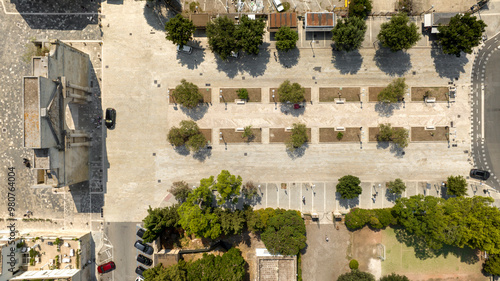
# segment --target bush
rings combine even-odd
[[[367,224],[370,218],[370,210],[355,208],[354,208],[346,215],[345,219],[345,223],[348,228],[354,230],[362,228]]]
[[[337,137],[336,138],[340,141],[343,137],[343,133],[342,132],[338,132]]]
[[[395,217],[391,214],[392,208],[377,209],[373,209],[369,210],[365,209],[353,208],[346,216],[346,220],[345,224],[349,229],[354,230],[363,228],[366,224],[370,224],[370,227],[377,229],[385,228],[390,225],[397,225],[397,221]]]
[[[248,90],[244,88],[237,90],[237,94],[239,99],[242,99],[248,101],[249,99],[249,97]]]
[[[353,270],[357,270],[359,266],[359,264],[357,260],[354,259],[350,261],[349,264],[349,268]]]
[[[376,216],[372,216],[371,218],[370,216],[369,224],[370,222],[370,227],[374,228],[375,229],[379,229],[383,228],[383,225],[381,224],[379,220]]]
[[[289,10],[291,6],[290,3],[286,2],[283,2],[282,5],[284,9],[284,13],[285,12]]]

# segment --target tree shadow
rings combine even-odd
[[[396,144],[392,142],[391,141],[390,148],[390,152],[394,154],[395,157],[401,159],[405,154],[405,152],[403,148],[399,147],[400,146]]]
[[[395,203],[397,199],[401,198],[402,196],[400,194],[396,194],[391,192],[387,189],[385,191],[385,195],[384,195],[387,201]]]
[[[461,73],[465,73],[465,66],[468,62],[468,59],[465,53],[458,57],[451,55],[444,54],[440,46],[436,42],[432,44],[431,55],[434,61],[434,64],[436,71],[439,75],[441,77],[449,78],[451,80],[458,79]]]
[[[360,69],[363,61],[363,57],[361,55],[358,50],[353,51],[349,52],[340,51],[336,51],[332,49],[332,60],[334,67],[338,69],[341,74],[357,74]]]
[[[287,148],[286,151],[288,156],[293,160],[294,160],[301,157],[305,154],[305,152],[309,145],[307,144],[309,143],[306,143],[301,146],[302,147],[297,148],[294,150],[293,151]]]
[[[178,13],[183,11],[180,2],[176,1],[148,1],[144,7],[144,16],[147,22],[151,27],[157,31],[164,31],[165,23],[167,22]]]
[[[375,106],[375,111],[378,112],[379,116],[384,117],[389,117],[393,115],[394,114],[394,110],[402,108],[400,103],[388,103],[378,102]]]
[[[211,157],[211,149],[207,149],[206,147],[197,151],[193,154],[193,158],[201,162],[204,162],[206,159]]]
[[[237,58],[230,57],[226,60],[222,60],[216,53],[215,56],[218,71],[226,73],[227,76],[232,79],[233,78],[240,74],[244,75],[246,73],[253,77],[262,76],[266,71],[270,56],[269,45],[271,44],[265,42],[259,46],[259,55],[250,55],[244,54],[244,52],[240,50],[240,56]]]
[[[412,65],[409,53],[401,51],[395,52],[389,51],[391,50],[387,48],[381,47],[377,49],[374,57],[374,61],[379,69],[388,75],[393,76],[402,76],[406,73],[411,69]]]
[[[185,146],[183,145],[181,146],[173,146],[174,150],[177,153],[181,155],[186,156],[190,154],[190,150]]]
[[[341,193],[336,192],[335,194],[336,198],[338,201],[340,206],[344,208],[349,209],[353,208],[359,205],[359,197],[352,199],[343,199],[340,194]]]
[[[306,102],[302,102],[301,107],[297,109],[294,108],[294,104],[292,103],[281,103],[280,106],[280,111],[284,114],[288,115],[289,114],[295,117],[297,117],[304,114],[305,112],[305,106]]]
[[[188,116],[192,119],[196,121],[201,119],[205,115],[208,110],[209,106],[206,102],[205,104],[200,104],[194,108],[189,108],[182,106],[180,106],[181,110]]]
[[[282,66],[286,68],[290,68],[297,65],[300,57],[300,50],[297,48],[293,48],[295,49],[290,50],[287,52],[278,50],[277,54],[278,54],[276,57],[276,52],[273,52],[275,58]]]
[[[189,54],[181,52],[177,52],[177,59],[180,63],[183,66],[187,66],[187,68],[192,70],[197,69],[200,64],[205,60],[205,49],[201,47],[201,42],[197,40],[195,41],[191,41],[189,46],[193,47],[192,52],[193,53]]]

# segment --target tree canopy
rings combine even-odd
[[[218,194],[217,200],[220,205],[224,204],[228,200],[233,202],[231,203],[237,203],[238,199],[237,197],[240,195],[240,191],[242,183],[242,178],[239,176],[232,175],[226,170],[222,170],[218,176],[217,181],[213,187],[213,190],[217,190]]]
[[[306,124],[298,123],[294,123],[292,127],[292,132],[290,137],[287,141],[286,143],[287,149],[291,151],[295,151],[298,148],[302,147],[308,140],[307,129],[305,125]]]
[[[190,193],[191,193],[191,190],[186,182],[182,181],[178,181],[173,183],[171,188],[169,191],[175,198],[177,201],[181,203],[185,201]]]
[[[174,146],[179,147],[185,144],[187,148],[193,151],[199,151],[202,147],[206,145],[206,139],[201,132],[198,126],[194,121],[188,120],[184,120],[180,122],[180,128],[176,127],[172,127],[169,132],[167,137],[169,142]]]
[[[398,101],[403,99],[407,86],[405,82],[405,78],[396,78],[386,87],[379,93],[377,97],[379,102],[380,101],[386,103],[394,103]]]
[[[421,36],[415,23],[409,23],[409,19],[407,15],[401,12],[400,14],[393,16],[390,21],[381,25],[381,29],[377,37],[384,47],[388,47],[393,52],[410,49],[413,46],[420,40]]]
[[[184,18],[181,14],[177,14],[177,15],[169,20],[165,25],[165,30],[167,34],[166,39],[172,41],[174,44],[182,46],[185,45],[192,39],[193,33],[195,30],[195,26],[191,20]]]
[[[449,176],[447,179],[446,188],[447,186],[447,193],[451,195],[460,196],[466,196],[467,194],[467,183],[465,178],[464,177],[459,175],[460,176]]]
[[[259,52],[259,47],[263,42],[263,36],[265,32],[266,23],[260,18],[254,20],[249,18],[247,15],[243,15],[240,20],[240,24],[236,27],[235,36],[238,42],[239,47],[244,50],[248,54],[252,54],[257,55]]]
[[[372,9],[372,1],[370,0],[352,0],[349,5],[349,17],[357,17],[364,18],[369,15]]]
[[[489,255],[484,264],[483,263],[483,268],[484,272],[488,273],[488,274],[496,276],[500,276],[500,256],[498,255]]]
[[[288,26],[281,26],[275,35],[276,43],[276,48],[281,51],[286,51],[286,52],[292,49],[296,48],[296,43],[299,39],[298,34],[297,32],[293,30]]]
[[[284,103],[285,102],[296,103],[304,101],[304,98],[305,90],[300,84],[296,83],[291,84],[289,80],[285,80],[279,87],[277,91],[279,95],[279,101]]]
[[[188,82],[184,79],[182,79],[181,84],[176,87],[173,91],[172,96],[175,102],[176,102],[187,108],[193,108],[203,101],[203,95],[199,92],[199,88],[195,84]]]
[[[276,212],[277,214],[268,219],[268,225],[263,233],[262,232],[261,238],[269,252],[273,254],[292,255],[298,254],[300,250],[306,246],[306,237],[305,235],[306,231],[304,222],[298,211],[290,210],[280,210]]]
[[[352,270],[351,272],[345,273],[339,276],[337,280],[338,281],[375,281],[375,278],[371,273],[359,271],[360,270]]]
[[[178,227],[179,216],[177,212],[179,205],[176,205],[163,208],[157,208],[153,209],[149,205],[148,214],[143,220],[146,231],[143,237],[143,240],[148,243],[153,241],[157,238],[163,233],[167,230],[172,230]]]
[[[387,275],[380,278],[379,281],[410,281],[407,277],[403,275],[399,275],[394,273],[389,274],[391,275]]]
[[[401,128],[392,128],[390,123],[386,124],[379,124],[379,132],[377,135],[377,141],[382,142],[387,141],[391,141],[397,145],[402,148],[404,148],[408,146],[409,131],[407,129]]]
[[[483,33],[487,25],[481,20],[477,20],[476,16],[472,16],[468,13],[463,14],[458,14],[451,18],[450,23],[446,26],[442,25],[437,28],[439,32],[438,37],[439,42],[445,54],[453,54],[460,58],[460,52],[464,52],[468,54],[472,53],[472,48],[479,45]]]
[[[346,175],[339,179],[339,181],[336,187],[336,192],[338,192],[341,196],[341,198],[346,199],[352,199],[356,198],[362,193],[362,189],[360,186],[361,180],[360,182],[359,178],[351,175]]]
[[[365,34],[367,27],[366,23],[362,18],[358,17],[351,17],[343,19],[338,19],[337,23],[332,30],[332,41],[334,41],[336,49],[340,51],[346,51],[348,52],[356,50],[360,48],[364,39]]]
[[[406,186],[402,179],[398,178],[393,181],[391,181],[388,183],[387,190],[392,193],[400,195],[405,191],[406,187]]]

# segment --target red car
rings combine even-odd
[[[107,263],[106,263],[102,265],[98,266],[98,272],[102,274],[102,273],[106,273],[111,271],[115,269],[116,267],[114,262],[112,261]]]

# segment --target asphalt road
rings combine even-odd
[[[111,222],[106,225],[104,232],[113,246],[113,260],[116,264],[116,268],[113,272],[114,276],[113,280],[124,280],[122,281],[134,280],[138,276],[135,272],[136,267],[140,265],[136,260],[136,256],[140,253],[134,246],[136,240],[140,239],[136,234],[138,227],[136,222]],[[143,255],[148,256],[144,252]],[[144,264],[143,267],[147,268]]]
[[[490,171],[491,176],[485,183],[500,191],[500,179],[496,176],[500,174],[500,132],[499,128],[500,114],[500,72],[498,71],[500,68],[500,34],[489,39],[478,53],[475,59],[472,74],[472,89],[473,101],[471,109],[472,113],[472,152],[474,160],[474,164],[476,168]]]

